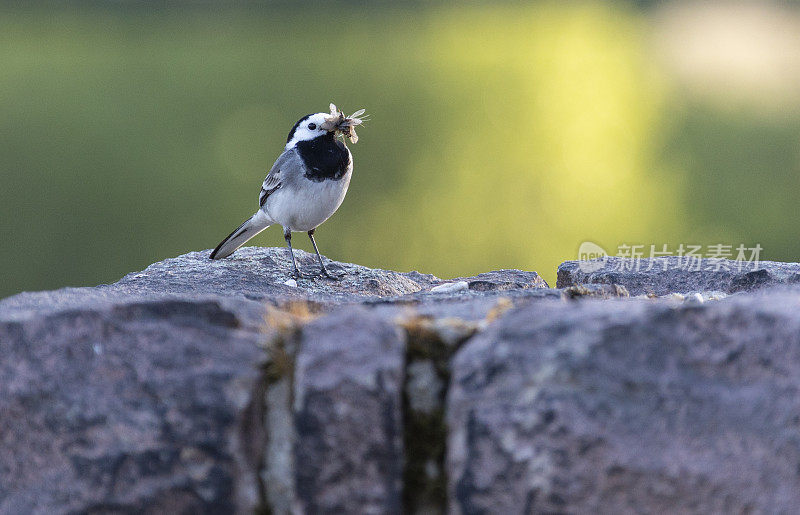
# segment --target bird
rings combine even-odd
[[[359,140],[354,129],[366,120],[363,108],[348,117],[331,102],[330,113],[320,112],[304,116],[297,121],[289,132],[284,149],[274,163],[263,182],[259,196],[259,209],[228,236],[211,252],[210,259],[219,260],[229,256],[245,243],[271,225],[278,224],[283,227],[283,233],[291,258],[293,279],[298,279],[302,277],[297,266],[291,243],[292,232],[306,232],[311,241],[321,269],[321,275],[327,278],[336,279],[326,268],[314,238],[315,230],[335,213],[342,203],[348,190],[353,170],[353,156],[343,140],[348,137],[353,145]]]

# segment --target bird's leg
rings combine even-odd
[[[301,275],[297,267],[291,244],[291,231],[288,229],[284,229],[284,238],[286,242],[289,249],[292,262],[293,271],[292,272],[292,277],[295,279],[300,279]]]
[[[330,274],[327,270],[324,264],[313,236],[315,229],[312,229],[307,233],[311,241],[317,256],[322,271],[322,275],[328,278],[335,279],[337,278]]]

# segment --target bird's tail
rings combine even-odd
[[[254,215],[243,223],[219,244],[210,255],[210,259],[221,259],[230,255],[241,246],[273,223],[263,211],[258,210]]]

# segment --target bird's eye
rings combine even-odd
[[[308,126],[308,129],[313,130],[315,130],[317,127],[318,126],[314,123],[310,123]]]

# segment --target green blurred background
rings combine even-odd
[[[152,262],[194,250],[211,248],[255,210],[261,181],[282,148],[288,130],[301,115],[326,109],[331,100],[348,112],[364,107],[372,117],[354,147],[355,172],[348,196],[340,211],[317,232],[320,248],[330,258],[376,267],[427,272],[450,278],[504,267],[537,270],[554,286],[556,265],[576,257],[579,243],[592,240],[614,255],[619,244],[761,244],[763,259],[800,260],[796,215],[800,201],[800,12],[794,3],[646,3],[572,2],[465,4],[290,4],[221,8],[212,3],[183,7],[155,3],[0,7],[0,234],[2,241],[0,297],[20,291],[111,282]],[[280,230],[271,228],[250,244],[283,245]],[[297,238],[298,247],[311,250],[306,238]]]

